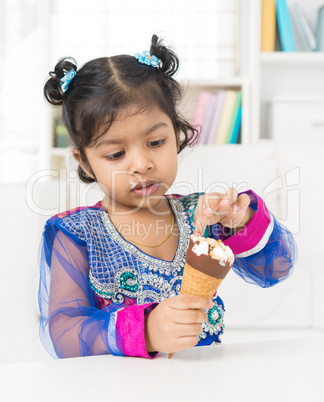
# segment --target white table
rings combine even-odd
[[[139,358],[100,356],[6,365],[0,366],[0,400],[4,402],[19,401],[47,402],[56,401],[80,402],[85,401],[146,401],[150,402],[169,401],[216,401],[251,402],[324,401],[324,391],[322,383],[324,375],[324,335],[312,338],[232,344],[209,347],[196,348],[175,354],[170,361],[164,353],[152,361]]]

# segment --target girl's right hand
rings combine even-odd
[[[179,295],[174,297],[166,299],[157,305],[153,311],[149,313],[146,318],[145,335],[146,348],[148,352],[158,352],[169,353],[176,352],[193,347],[198,343],[198,335],[202,332],[202,328],[201,324],[207,321],[207,313],[202,310],[212,308],[212,301],[197,296],[187,295]]]

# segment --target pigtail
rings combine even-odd
[[[54,71],[49,72],[49,76],[44,86],[44,96],[48,103],[55,106],[59,106],[63,104],[63,97],[64,93],[61,87],[61,80],[66,72],[72,69],[77,69],[77,65],[75,60],[70,57],[68,58],[63,58],[59,60],[55,67]]]
[[[168,47],[163,44],[163,41],[154,34],[152,37],[151,41],[150,54],[154,55],[160,59],[162,63],[159,69],[161,71],[165,74],[171,77],[178,71],[179,65],[179,60],[175,53]]]

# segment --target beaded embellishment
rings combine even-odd
[[[87,246],[89,265],[89,280],[92,291],[101,299],[105,299],[105,303],[134,304],[142,305],[147,303],[160,302],[165,299],[179,294],[181,286],[182,276],[190,235],[193,230],[193,223],[194,209],[192,205],[196,206],[200,194],[196,193],[181,199],[170,196],[169,201],[179,228],[179,237],[177,250],[172,261],[161,260],[145,253],[135,245],[127,241],[117,230],[106,212],[99,208],[87,208],[62,218],[61,226],[79,239],[85,242]],[[198,337],[202,344],[211,344],[223,331],[223,320],[224,310],[221,304],[214,299],[212,308],[207,311],[208,321],[202,325],[203,331]]]
[[[206,339],[208,335],[213,336],[217,335],[218,334],[222,334],[224,329],[224,311],[223,307],[219,304],[218,304],[216,299],[213,299],[213,307],[207,311],[208,320],[204,323],[202,325],[203,330],[201,334],[199,334],[199,340],[204,339]]]
[[[111,257],[105,266],[106,270],[111,271],[111,267],[116,267],[113,278],[104,281],[99,272],[98,268],[90,264],[90,270],[89,277],[92,289],[98,296],[109,299],[114,303],[122,303],[125,297],[136,298],[136,304],[143,304],[151,302],[160,302],[166,298],[174,296],[179,293],[181,284],[182,272],[184,266],[186,253],[192,228],[185,209],[181,201],[172,199],[169,201],[178,225],[180,229],[178,246],[173,261],[160,260],[145,253],[133,244],[124,239],[116,229],[105,211],[100,211],[100,217],[109,236],[106,236],[109,244],[107,246],[112,249]]]

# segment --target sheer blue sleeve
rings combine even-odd
[[[297,257],[297,247],[293,236],[287,228],[279,223],[276,218],[272,215],[273,229],[267,242],[263,248],[259,251],[250,255],[246,253],[236,255],[233,267],[233,270],[246,281],[260,286],[265,288],[270,287],[286,279],[292,273]]]
[[[88,279],[89,266],[88,268],[87,248],[81,240],[71,238],[56,227],[54,217],[45,226],[39,253],[40,271],[40,281],[38,298],[41,317],[40,322],[40,337],[44,346],[53,357],[68,357],[104,354],[109,353],[117,355],[124,355],[122,341],[116,325],[117,312],[125,306],[112,304],[100,310],[96,304]]]

